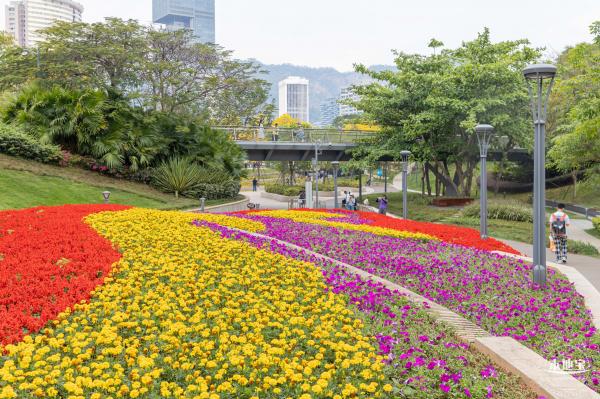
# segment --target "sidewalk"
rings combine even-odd
[[[393,180],[392,185],[397,191],[402,191],[402,173],[400,173],[395,176]],[[421,191],[411,189],[407,189],[408,192],[417,193],[421,194]]]
[[[582,274],[585,278],[589,280],[596,289],[600,291],[600,259],[596,258],[579,255],[569,254],[567,265],[573,267]],[[533,246],[525,243],[508,240],[500,240],[529,257],[533,257]],[[547,248],[546,255],[547,261],[555,262],[555,254],[548,249]]]
[[[568,234],[570,239],[585,242],[590,244],[596,247],[600,252],[600,239],[597,238],[589,234],[585,231],[593,228],[592,221],[584,219],[579,219],[571,218],[571,225],[568,229]]]

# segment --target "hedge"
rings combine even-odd
[[[533,213],[530,208],[516,204],[511,204],[489,203],[488,206],[488,219],[497,219],[510,221],[533,222]],[[480,204],[473,204],[464,208],[462,212],[463,216],[478,218],[480,215]]]
[[[21,128],[14,126],[0,123],[0,153],[49,164],[58,164],[62,159],[62,155],[60,147],[53,145],[40,143],[38,140],[24,132]]]
[[[600,217],[594,217],[596,218],[592,218],[592,222],[595,229],[599,232],[600,232]]]

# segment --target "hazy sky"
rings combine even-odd
[[[390,64],[393,59],[390,49],[412,52],[428,53],[427,42],[436,37],[450,47],[459,45],[463,40],[470,40],[486,26],[490,28],[494,40],[529,38],[534,45],[546,47],[550,53],[558,53],[567,45],[589,40],[588,26],[595,20],[600,20],[600,0],[368,0],[217,0],[217,42],[242,58],[255,58],[266,63],[289,63],[312,66],[331,66],[343,71],[351,70],[354,62],[370,64]],[[78,0],[85,6],[84,17],[86,21],[100,21],[106,16],[137,19],[150,23],[152,0]],[[0,0],[0,5],[8,4],[8,0]],[[4,6],[0,23],[4,24]]]

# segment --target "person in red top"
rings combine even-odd
[[[557,209],[550,217],[550,225],[551,235],[555,245],[555,251],[557,262],[567,263],[567,233],[566,229],[570,224],[569,216],[564,212],[565,204],[558,204]]]

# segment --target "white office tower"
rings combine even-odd
[[[350,105],[345,104],[342,102],[346,100],[355,101],[360,101],[360,96],[354,93],[351,88],[343,88],[341,92],[339,99],[340,104],[339,111],[339,116],[344,116],[359,115],[364,112],[358,110],[354,107]]]
[[[288,114],[293,118],[303,122],[309,122],[309,81],[304,78],[291,76],[279,82],[279,116],[286,114]]]
[[[83,6],[75,1],[67,0],[21,0],[19,1],[12,1],[5,7],[6,27],[6,31],[14,37],[16,44],[25,47],[33,47],[39,42],[43,40],[43,36],[38,31],[51,26],[57,21],[74,22],[82,22]]]

